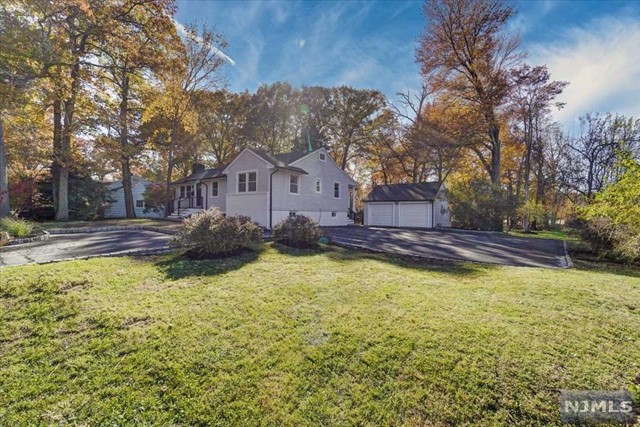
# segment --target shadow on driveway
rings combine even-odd
[[[346,227],[329,227],[325,229],[335,244],[343,246],[360,248],[387,253],[436,259],[445,259],[518,266],[555,268],[567,266],[563,242],[559,240],[522,238],[499,234],[436,230],[391,229],[350,226]]]

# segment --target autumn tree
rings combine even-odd
[[[511,82],[512,90],[510,98],[512,110],[516,118],[516,124],[520,138],[525,148],[523,167],[524,193],[523,203],[525,210],[523,216],[523,230],[528,233],[531,227],[529,210],[530,200],[532,157],[534,150],[538,153],[543,153],[542,147],[544,143],[542,129],[553,107],[562,108],[565,104],[553,101],[560,94],[569,83],[560,81],[550,81],[550,74],[546,67],[542,66],[531,67],[525,64],[511,71]],[[540,166],[544,159],[538,159]]]
[[[499,110],[504,105],[509,91],[508,72],[522,57],[518,52],[519,38],[506,32],[506,26],[515,12],[501,0],[427,0],[422,10],[426,19],[426,26],[420,38],[416,56],[417,60],[421,65],[423,75],[432,78],[440,88],[476,109],[483,122],[484,138],[476,145],[470,147],[480,160],[489,175],[494,186],[500,186],[501,178],[501,148]],[[494,218],[494,228],[501,228],[501,218]]]
[[[228,163],[247,144],[244,129],[247,119],[250,96],[246,91],[238,94],[223,90],[214,92],[203,91],[198,94],[195,106],[198,112],[198,135],[202,140],[203,150],[214,162],[218,166]]]
[[[107,90],[102,91],[108,98],[115,98],[116,109],[105,111],[103,123],[108,129],[115,132],[118,147],[117,152],[122,180],[126,218],[135,218],[135,209],[133,197],[131,163],[144,146],[144,140],[135,136],[136,129],[139,124],[144,106],[142,104],[142,90],[152,72],[165,65],[166,52],[172,48],[172,44],[179,43],[171,17],[175,11],[175,5],[171,0],[144,3],[131,12],[130,16],[110,32],[106,33],[98,46],[99,65],[102,71],[99,77],[107,82]]]
[[[162,148],[167,152],[165,186],[168,194],[175,165],[175,154],[176,148],[180,143],[179,138],[181,131],[190,128],[195,130],[197,123],[197,115],[194,108],[199,92],[216,88],[221,82],[220,70],[225,61],[220,51],[227,46],[223,36],[214,29],[206,25],[190,25],[184,29],[184,44],[174,51],[171,58],[171,64],[159,75],[160,89],[152,100],[146,114],[145,122],[160,117],[168,126],[168,139]],[[164,213],[169,214],[170,204]]]

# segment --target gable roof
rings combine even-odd
[[[365,199],[364,202],[391,201],[434,201],[441,185],[440,182],[435,181],[433,182],[381,185],[375,186]]]
[[[285,153],[280,154],[276,155],[271,154],[263,150],[255,149],[248,149],[267,162],[280,169],[284,169],[303,174],[308,174],[306,171],[298,167],[290,166],[290,163],[292,163],[308,154],[306,151],[301,151]]]
[[[222,173],[227,166],[219,166],[221,167],[214,168],[204,169],[190,175],[186,177],[172,182],[172,184],[177,184],[200,180],[204,179],[217,178],[226,176]]]

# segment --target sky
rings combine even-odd
[[[208,22],[225,35],[229,45],[224,51],[228,61],[223,70],[229,90],[254,92],[259,85],[285,80],[296,86],[309,85],[335,86],[342,85],[380,90],[391,100],[397,99],[396,93],[417,90],[420,84],[420,70],[414,59],[417,39],[424,27],[424,19],[421,13],[422,1],[257,1],[210,1],[187,0],[178,2],[177,23],[184,25],[194,22]],[[553,115],[569,129],[575,128],[578,116],[593,111],[609,111],[622,114],[640,116],[640,1],[573,1],[510,1],[517,13],[510,23],[511,30],[519,32],[522,38],[522,48],[528,55],[526,61],[533,65],[547,65],[554,80],[569,81],[570,85],[560,99],[567,106]]]

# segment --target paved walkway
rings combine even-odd
[[[5,247],[0,249],[0,267],[20,265],[36,262],[45,262],[71,258],[75,258],[105,254],[124,254],[130,252],[142,250],[153,250],[165,248],[168,244],[172,236],[144,230],[120,231],[52,235],[48,240],[20,245]]]
[[[437,258],[519,266],[542,267],[567,267],[563,242],[559,240],[517,237],[495,233],[481,233],[440,230],[420,230],[375,228],[352,226],[326,228],[332,239],[337,244],[360,247],[378,251],[431,258]]]

